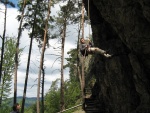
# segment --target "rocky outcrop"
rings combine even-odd
[[[91,65],[89,74],[95,76],[97,84],[95,84],[98,88],[93,89],[93,94],[95,91],[97,92],[95,96],[99,99],[101,103],[99,103],[106,107],[101,108],[100,112],[107,113],[150,113],[150,1],[148,0],[90,0],[90,6],[89,8],[90,12],[90,16],[92,31],[94,45],[103,49],[108,50],[109,53],[113,54],[113,57],[109,59],[104,58],[103,56],[97,55],[93,56],[93,60],[91,61]],[[86,10],[88,11],[88,0],[84,0]]]

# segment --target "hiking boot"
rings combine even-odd
[[[112,55],[104,53],[106,54],[103,55],[107,58],[113,57],[112,56]]]

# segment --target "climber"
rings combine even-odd
[[[105,51],[99,48],[95,47],[93,47],[93,45],[91,41],[89,39],[89,44],[86,44],[84,38],[81,38],[80,41],[80,51],[82,55],[86,57],[87,55],[88,57],[88,54],[98,53],[102,55],[107,58],[110,58],[112,55],[109,54]]]

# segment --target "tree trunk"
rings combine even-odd
[[[41,98],[42,96],[41,101],[42,101],[41,104],[42,104],[42,108],[41,112],[44,113],[44,85],[45,75],[45,71],[43,67],[42,68],[42,76],[43,74],[42,81],[42,89]]]
[[[36,15],[37,11],[38,10],[36,10],[34,16],[34,21],[32,31],[31,37],[29,50],[28,59],[27,65],[26,76],[25,80],[24,89],[23,97],[21,109],[21,113],[24,113],[24,109],[25,103],[26,93],[28,80],[29,70],[30,62],[32,47],[33,38],[34,32],[35,26],[34,26],[36,22],[36,17],[37,13]],[[37,9],[38,4],[37,6],[36,4],[36,9]]]
[[[7,9],[7,5],[5,2],[5,11],[4,15],[5,13],[4,17],[5,15],[4,20],[4,28],[2,40],[2,44],[1,57],[0,70],[0,85],[4,86],[3,85],[3,82],[1,85],[2,74],[2,70],[3,60],[4,56],[3,58],[4,54],[4,46],[5,40],[6,26],[6,21]],[[0,100],[0,106],[1,108],[2,100],[2,95],[1,95]],[[1,92],[1,94],[4,94],[3,93],[3,88]],[[3,81],[4,81],[4,80],[3,79]]]
[[[77,53],[78,51],[77,58],[77,74],[79,78],[81,90],[82,90],[82,82],[81,73],[81,69],[79,64],[81,59],[80,54],[79,43],[80,45],[80,32],[82,27],[81,23],[82,24],[81,20],[83,19],[80,19],[79,30],[78,31],[78,35],[77,48]],[[81,95],[82,97],[82,94]]]
[[[65,44],[66,30],[66,19],[65,17],[64,22],[62,36],[62,41],[61,54],[62,55],[61,58],[61,95],[60,95],[61,97],[60,108],[62,112],[65,108],[65,106],[64,103],[65,105],[64,98],[64,71],[63,67],[64,63],[64,48]]]
[[[81,21],[82,27],[82,38],[84,38],[84,3],[82,1],[82,23]]]
[[[84,68],[84,60],[85,60],[83,55],[82,60],[82,72],[81,77],[82,75],[81,79],[82,77],[82,95],[83,107],[84,105],[84,100],[85,96],[84,92],[85,86],[85,81]],[[82,0],[82,38],[84,38],[84,4]]]
[[[0,107],[3,107],[1,106],[2,104],[2,100],[4,91],[4,87],[5,77],[5,71],[4,73],[2,81],[1,88],[0,101]]]
[[[17,100],[17,77],[18,63],[18,59],[19,49],[19,45],[22,31],[22,27],[21,29],[22,26],[24,14],[24,10],[26,6],[26,0],[24,0],[23,3],[23,7],[21,17],[19,28],[17,40],[16,47],[15,60],[15,69],[14,82],[14,102],[13,103],[15,104]]]
[[[37,113],[40,113],[40,87],[41,75],[41,71],[43,67],[43,62],[44,58],[45,48],[47,39],[46,35],[47,37],[48,23],[49,18],[50,14],[51,2],[51,0],[49,0],[48,11],[47,18],[45,26],[45,29],[44,38],[42,50],[40,62],[40,65],[38,77],[38,81],[37,94]]]
[[[27,86],[28,80],[29,71],[30,61],[32,48],[33,37],[31,37],[29,51],[28,58],[27,67],[25,80],[24,89],[23,97],[21,109],[21,113],[24,113],[24,108],[26,95]],[[34,26],[33,29],[32,31],[34,31]]]

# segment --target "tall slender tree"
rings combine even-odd
[[[44,86],[45,74],[45,70],[43,65],[42,70],[42,89],[41,93],[42,91],[41,96],[41,108],[42,106],[41,112],[44,113],[44,107],[45,109],[44,102]]]
[[[18,32],[17,40],[16,47],[15,60],[15,68],[14,73],[15,71],[14,80],[14,103],[13,101],[14,105],[17,101],[17,76],[18,64],[19,66],[18,61],[19,47],[20,40],[22,32],[22,25],[24,16],[24,12],[26,5],[26,1],[28,0],[23,0],[22,10],[20,22]]]
[[[24,113],[24,109],[25,103],[26,94],[28,79],[29,71],[30,61],[32,48],[33,38],[34,32],[36,21],[37,12],[38,2],[35,9],[34,18],[33,25],[31,25],[32,27],[32,31],[30,37],[30,42],[29,51],[27,65],[26,74],[24,87],[23,96],[22,105],[21,109],[21,113]],[[24,23],[24,25],[25,25],[25,24]]]
[[[2,69],[3,64],[4,52],[5,51],[4,48],[5,44],[4,46],[5,42],[6,35],[5,37],[6,33],[6,23],[7,17],[6,19],[7,15],[7,5],[9,5],[13,7],[15,7],[13,3],[8,0],[0,0],[0,2],[4,4],[5,8],[4,15],[4,25],[3,36],[1,37],[2,39],[2,44],[1,53],[1,57],[0,61],[1,59],[0,66],[0,85],[4,86],[3,85],[3,82],[1,85],[2,74],[3,70]],[[1,107],[2,97],[3,89],[1,92],[0,105]]]
[[[65,109],[64,94],[64,86],[65,88],[64,83],[64,50],[65,42],[66,34],[66,30],[69,14],[68,16],[69,12],[68,13],[70,6],[69,8],[70,2],[70,0],[69,0],[67,4],[67,5],[62,6],[61,9],[61,10],[58,14],[59,18],[58,16],[57,21],[58,26],[60,26],[61,30],[60,28],[61,42],[61,77],[60,88],[61,86],[60,91],[60,98],[61,96],[60,101],[60,111],[63,111]]]
[[[62,32],[62,38],[61,36],[62,40],[61,53],[61,101],[60,106],[61,104],[60,108],[61,106],[61,110],[62,112],[65,108],[64,101],[64,71],[63,67],[64,63],[64,48],[65,44],[66,32],[66,16],[64,19],[63,31]]]
[[[82,89],[82,93],[83,107],[84,107],[84,100],[85,96],[84,92],[85,86],[85,81],[84,68],[85,68],[84,65],[85,65],[84,62],[85,58],[84,60],[84,55],[82,58],[82,70],[81,79],[82,83],[81,86],[82,84],[81,89],[82,87],[81,91]],[[84,5],[83,0],[82,1],[82,38],[84,38]],[[83,108],[83,109],[84,109],[85,108]]]
[[[30,44],[28,58],[26,74],[24,88],[24,90],[22,104],[21,112],[24,112],[24,107],[26,95],[27,84],[28,80],[29,69],[30,63],[31,52],[33,39],[36,39],[39,43],[38,47],[40,48],[42,47],[42,43],[44,39],[43,36],[44,38],[44,30],[46,17],[46,13],[45,13],[48,9],[48,1],[46,0],[31,0],[33,1],[28,1],[26,4],[26,14],[25,12],[24,17],[25,23],[23,25],[23,29],[26,29],[31,30],[31,33],[29,33],[30,39]],[[48,32],[46,35],[47,39],[46,42],[48,46],[48,38],[50,37]],[[44,92],[44,83],[42,83],[42,95]],[[20,19],[21,18],[19,14],[18,19]],[[44,72],[44,67],[42,70],[43,74]],[[52,28],[54,27],[50,26],[48,26]],[[43,80],[44,82],[44,78],[43,76]],[[52,19],[53,18],[49,19],[52,20]],[[44,96],[43,97],[44,99]]]
[[[4,48],[5,39],[6,29],[6,23],[7,17],[6,19],[7,13],[7,5],[10,5],[11,7],[15,7],[15,6],[11,1],[7,0],[0,0],[0,2],[4,4],[5,5],[4,18],[4,25],[3,36],[1,37],[2,39],[2,43],[1,56],[0,70],[0,83],[1,83],[2,69],[3,62]]]
[[[81,70],[80,62],[81,64],[80,59],[81,59],[80,54],[79,44],[80,42],[79,43],[80,37],[80,33],[82,25],[81,27],[81,22],[80,20],[79,25],[78,35],[77,46],[77,75],[79,79],[80,83],[80,87],[82,91],[82,85],[83,87],[82,82],[82,78],[81,73],[82,75]],[[81,92],[81,97],[83,95]]]
[[[42,47],[42,51],[40,60],[40,64],[38,76],[38,80],[37,95],[37,113],[40,113],[40,87],[41,75],[41,71],[43,67],[44,57],[45,50],[47,39],[48,24],[51,10],[52,0],[49,0],[48,3],[48,9],[47,18],[45,24],[44,35],[44,39]]]
[[[79,18],[77,11],[78,13],[78,8],[75,6],[77,6],[74,1],[71,1],[69,0],[66,5],[65,5],[59,8],[61,9],[59,13],[58,12],[57,25],[58,25],[60,29],[61,41],[62,46],[61,47],[61,85],[60,83],[61,88],[60,91],[61,89],[60,93],[61,91],[60,96],[61,97],[60,104],[60,109],[62,112],[65,108],[64,95],[65,86],[64,85],[64,71],[63,73],[64,67],[64,48],[65,44],[66,32],[67,34],[66,30],[67,26],[73,23],[76,23],[77,21],[78,16]]]

